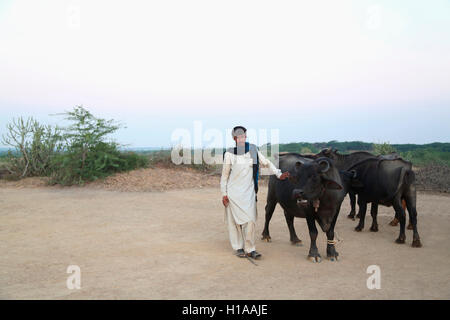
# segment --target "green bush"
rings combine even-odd
[[[148,161],[147,157],[131,152],[121,152],[117,143],[107,140],[107,136],[119,129],[121,125],[115,123],[114,120],[108,120],[97,118],[81,106],[76,106],[73,111],[64,113],[65,119],[73,123],[69,126],[63,129],[62,139],[66,142],[64,151],[54,158],[52,165],[51,183],[57,183],[65,185],[78,184],[106,177],[112,173],[135,169],[139,167],[144,167],[148,165]]]
[[[308,154],[313,153],[311,149],[307,147],[302,147],[300,151],[300,154]]]
[[[132,170],[143,167],[148,167],[150,162],[148,157],[144,155],[137,154],[136,152],[123,152],[122,154],[121,152],[119,157],[123,160],[124,160],[124,164],[120,169],[121,171],[125,171]]]
[[[90,112],[81,106],[77,106],[71,112],[62,113],[71,124],[67,127],[62,128],[42,125],[32,118],[26,120],[20,118],[7,126],[8,134],[3,137],[3,143],[15,148],[8,151],[6,155],[2,157],[2,166],[13,176],[17,178],[28,176],[49,176],[52,184],[60,184],[64,185],[79,184],[105,177],[113,173],[149,166],[149,160],[147,156],[131,152],[121,152],[117,143],[107,140],[108,135],[118,130],[121,126],[112,120],[106,120],[94,117]]]
[[[391,153],[396,152],[396,150],[393,146],[388,143],[390,142],[383,142],[385,143],[377,144],[373,143],[373,150],[376,155],[386,155]]]
[[[438,151],[429,148],[427,149],[420,149],[409,151],[404,152],[400,152],[400,155],[405,159],[412,162],[416,166],[440,165],[446,166],[450,166],[450,152],[446,152]]]

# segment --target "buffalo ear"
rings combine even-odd
[[[357,174],[355,170],[345,171],[347,170],[339,170],[340,173],[346,181],[350,181],[357,178]]]
[[[325,186],[327,189],[340,190],[344,188],[340,185],[340,184],[333,180],[329,179],[324,179]]]
[[[353,170],[349,171],[341,170],[339,171],[340,173],[346,181],[350,181],[352,179],[356,177],[356,172]]]
[[[364,186],[364,184],[359,180],[357,176],[357,172],[354,170],[350,170],[349,172],[351,176],[350,182],[351,186],[351,187],[358,188],[363,188]]]

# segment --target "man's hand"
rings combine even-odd
[[[229,200],[227,196],[223,196],[223,197],[222,201],[224,206],[227,207],[229,203]]]
[[[282,173],[280,177],[278,178],[281,180],[286,180],[284,179],[289,178],[290,175],[288,171],[287,171],[283,173]]]

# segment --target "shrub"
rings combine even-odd
[[[148,157],[144,155],[138,154],[135,152],[122,152],[124,153],[120,153],[119,158],[120,158],[125,161],[123,163],[124,165],[119,169],[122,171],[132,170],[143,167],[148,167],[150,162]]]
[[[429,148],[430,149],[421,149],[404,152],[399,153],[403,158],[412,162],[416,166],[422,166],[420,167],[431,165],[441,165],[450,167],[450,152],[437,151],[433,149]]]
[[[311,149],[307,147],[302,147],[300,151],[300,154],[309,154],[313,153]]]
[[[65,143],[63,152],[53,159],[52,166],[51,183],[57,183],[65,185],[78,184],[104,177],[114,172],[121,171],[129,166],[126,157],[121,156],[117,143],[111,141],[107,141],[107,136],[122,127],[113,120],[108,120],[97,118],[87,110],[81,106],[77,106],[71,111],[64,113],[65,119],[72,122],[72,124],[62,129],[63,133],[61,137]]]
[[[49,125],[42,125],[36,120],[31,117],[25,120],[21,117],[17,119],[13,119],[13,122],[7,125],[7,134],[2,137],[3,144],[13,147],[13,151],[9,150],[7,154],[5,168],[14,176],[18,177],[47,175],[51,169],[51,163],[54,156],[61,150],[60,129]]]
[[[373,150],[376,155],[384,155],[396,152],[396,149],[389,144],[389,142],[383,142],[385,143],[377,144],[373,144]]]
[[[68,127],[62,128],[42,125],[32,118],[26,119],[20,118],[7,125],[8,133],[3,139],[3,143],[13,147],[2,159],[2,166],[7,168],[1,171],[1,175],[7,175],[2,171],[7,170],[11,177],[19,178],[27,176],[50,176],[50,183],[57,183],[65,185],[78,184],[104,177],[113,173],[148,166],[149,160],[147,156],[137,154],[133,152],[121,152],[117,143],[107,140],[107,136],[119,129],[121,125],[117,124],[112,120],[106,120],[94,117],[90,112],[81,106],[77,106],[71,111],[62,114],[72,123]]]

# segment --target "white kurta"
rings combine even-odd
[[[228,196],[229,204],[225,209],[225,220],[228,220],[226,216],[228,210],[232,215],[236,224],[242,225],[248,222],[256,222],[257,214],[256,201],[253,178],[253,160],[249,152],[242,155],[236,155],[227,151],[225,153],[221,179],[220,183],[222,196]],[[282,172],[258,150],[259,163],[260,167],[268,167],[271,173],[276,175],[279,178]]]

